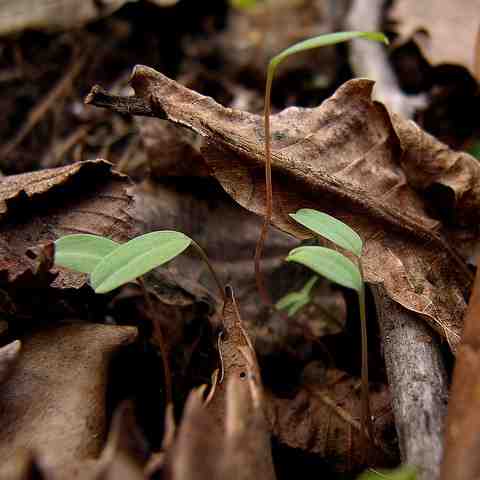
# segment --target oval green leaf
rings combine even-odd
[[[91,274],[91,285],[96,293],[106,293],[128,282],[132,281],[151,270],[173,259],[185,250],[191,244],[191,239],[182,233],[173,231],[159,231],[149,233],[138,237],[120,246],[102,260]]]
[[[119,244],[107,238],[94,235],[84,234],[74,234],[62,237],[55,241],[55,264],[76,271],[90,274],[102,259],[113,251]]]
[[[390,471],[377,472],[372,470],[365,472],[359,476],[357,480],[416,480],[417,476],[415,467],[403,466],[398,469]]]
[[[333,282],[348,288],[361,292],[363,284],[361,274],[358,267],[350,260],[342,254],[334,250],[328,248],[316,246],[306,246],[293,249],[289,254],[286,260],[296,262],[304,265]]]
[[[353,253],[359,257],[361,256],[363,245],[362,240],[358,234],[349,226],[336,218],[325,213],[312,209],[300,209],[294,214],[290,214],[290,217],[314,233],[327,239],[339,246]]]

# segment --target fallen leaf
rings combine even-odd
[[[83,162],[58,168],[4,177],[0,184],[0,273],[8,275],[7,283],[13,282],[26,273],[35,271],[35,261],[24,254],[28,249],[38,244],[56,240],[60,236],[72,233],[87,233],[109,237],[118,242],[127,240],[133,236],[134,227],[128,213],[134,201],[127,191],[130,186],[128,178],[118,173],[112,172],[110,164],[101,160]],[[53,282],[55,288],[79,288],[86,283],[86,275],[59,268],[58,275]]]
[[[329,368],[323,378],[317,378],[313,381],[307,377],[293,398],[280,398],[269,393],[268,400],[271,410],[271,422],[273,429],[273,434],[279,442],[293,448],[321,456],[337,471],[355,471],[364,466],[360,448],[361,442],[360,424],[361,406],[360,391],[358,387],[359,381],[343,372]],[[383,387],[370,393],[374,431],[374,441],[370,443],[367,464],[377,466],[393,466],[398,454],[391,441],[394,424],[387,387]],[[315,362],[311,362],[305,370],[315,371]]]
[[[471,275],[462,259],[444,236],[453,232],[442,226],[439,220],[431,216],[427,196],[422,195],[411,187],[401,166],[403,157],[419,159],[426,142],[404,144],[412,150],[403,150],[398,121],[394,127],[387,111],[382,105],[371,100],[372,81],[359,79],[346,82],[332,97],[315,109],[290,108],[272,117],[273,154],[274,226],[305,239],[308,234],[291,222],[288,215],[302,208],[315,208],[336,217],[356,230],[365,244],[363,259],[365,277],[368,282],[383,283],[391,298],[411,310],[419,313],[455,348],[460,338],[461,322],[465,308],[464,298],[471,281]],[[240,111],[223,108],[212,100],[185,88],[152,69],[140,66],[135,69],[131,81],[137,95],[127,101],[138,106],[132,113],[156,112],[158,116],[188,127],[204,137],[203,155],[209,166],[226,191],[239,203],[252,212],[263,214],[265,203],[263,149],[263,124],[260,117]],[[457,176],[464,189],[458,196],[470,195],[471,202],[480,205],[476,183],[465,185],[460,180],[469,169],[475,173],[469,177],[474,182],[480,168],[473,159],[449,173],[451,178]],[[445,147],[444,153],[446,165],[456,156]],[[110,107],[115,108],[116,97],[112,97]],[[95,102],[93,94],[89,101]]]
[[[20,450],[34,451],[45,468],[55,472],[59,478],[72,478],[88,467],[88,461],[93,462],[101,451],[106,427],[105,396],[109,361],[112,354],[121,347],[134,341],[137,335],[136,328],[89,324],[74,324],[74,325],[51,327],[25,337],[21,355],[11,376],[0,388],[0,427],[3,433],[0,442],[0,456],[2,467],[8,469],[8,465]]]
[[[261,383],[258,366],[250,340],[242,326],[242,322],[231,289],[227,289],[227,298],[224,308],[224,339],[220,345],[223,361],[224,374],[221,379],[221,383],[216,385],[211,401],[205,407],[203,398],[204,388],[192,392],[186,402],[183,417],[178,429],[178,435],[166,457],[165,471],[173,480],[208,480],[230,478],[238,480],[257,478],[274,480],[275,476],[272,463],[269,428],[265,416]]]
[[[390,9],[388,14],[389,20],[394,21],[394,28],[400,37],[396,43],[402,44],[410,40],[415,42],[431,65],[436,66],[448,64],[464,67],[474,76],[475,53],[475,41],[478,28],[478,13],[480,9],[480,0],[463,0],[455,2],[447,0],[427,0],[420,2],[413,0],[396,0]]]

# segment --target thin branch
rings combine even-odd
[[[392,398],[392,403],[402,462],[417,467],[419,471],[418,480],[438,480],[443,450],[442,445],[443,426],[446,413],[448,393],[447,378],[436,336],[422,320],[413,312],[407,310],[390,298],[382,286],[372,286],[383,345],[387,372]]]

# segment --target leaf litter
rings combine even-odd
[[[275,443],[290,452],[302,452],[308,461],[322,457],[333,471],[349,472],[361,470],[364,460],[358,456],[359,420],[358,360],[342,330],[352,301],[320,280],[310,294],[312,301],[290,319],[259,304],[253,285],[251,258],[260,224],[264,201],[263,172],[263,130],[260,118],[235,108],[226,108],[141,66],[132,79],[139,114],[143,108],[169,121],[145,118],[134,121],[106,110],[83,109],[68,100],[68,88],[48,110],[59,117],[73,106],[76,120],[91,122],[68,135],[71,119],[42,146],[43,166],[85,158],[85,152],[102,152],[142,180],[147,164],[154,173],[148,181],[134,186],[104,162],[88,162],[4,179],[1,311],[9,330],[1,330],[0,364],[9,408],[26,408],[26,414],[13,423],[18,441],[5,455],[4,478],[61,478],[66,475],[81,478],[254,478],[282,478],[283,464]],[[470,284],[458,254],[471,255],[477,239],[478,207],[478,166],[472,157],[451,149],[370,99],[372,83],[353,79],[342,86],[317,109],[289,108],[272,118],[274,163],[274,224],[264,260],[268,284],[276,299],[302,287],[309,278],[305,271],[281,263],[286,253],[308,235],[288,217],[300,208],[318,208],[355,227],[366,246],[366,276],[370,283],[383,283],[392,299],[421,314],[455,349]],[[142,294],[134,284],[94,300],[85,284],[85,276],[52,269],[52,240],[80,229],[124,243],[142,232],[177,228],[196,239],[213,258],[222,278],[232,283],[239,304],[235,307],[231,290],[224,310],[204,267],[192,255],[152,272],[146,280],[166,335],[174,376],[174,405],[163,405],[163,374],[151,318],[145,317]],[[257,55],[258,37],[274,14],[299,20],[287,42],[280,22],[272,22],[272,33],[288,44],[324,29],[333,30],[345,5],[326,8],[323,2],[287,2],[275,9],[269,1],[248,15],[230,8],[227,27],[213,40],[211,23],[206,37],[189,37],[188,47],[181,46],[185,61],[177,78],[232,106],[259,111],[263,61],[279,50],[266,43],[262,55]],[[289,63],[279,84],[285,104],[317,104],[318,94],[333,93],[343,61],[333,49]],[[390,403],[382,367],[375,367],[371,392],[376,436],[368,457],[375,466],[393,466],[398,462]],[[52,406],[77,422],[83,417],[95,433],[88,441],[83,429],[67,428],[68,445],[81,445],[63,453],[41,440],[48,429],[53,442],[63,438],[46,424],[61,420],[51,412],[32,430],[30,415]],[[40,116],[36,125],[10,153],[5,171],[22,171],[22,165],[36,165],[31,149],[51,114]],[[129,106],[124,80],[108,78],[108,66],[100,70],[85,60],[76,83],[87,77],[103,83]],[[309,69],[311,59],[327,63],[323,76],[311,75],[297,94],[290,91],[291,79]],[[50,311],[56,311],[78,319],[70,326],[51,326]],[[155,48],[146,48],[128,59],[129,64],[155,57]],[[110,51],[120,31],[107,19],[102,21],[112,35],[105,51]],[[80,390],[76,410],[63,399],[74,398],[81,382],[97,390]],[[12,392],[16,385],[29,391],[23,404]],[[242,38],[251,42],[239,55],[233,53]],[[94,43],[99,39],[95,27],[84,36]],[[130,324],[139,328],[137,343],[127,346],[136,335]],[[38,296],[32,308],[26,308],[26,299]],[[132,43],[135,33],[124,30],[122,34]],[[377,365],[383,364],[378,352],[371,352]],[[120,377],[110,373],[120,361]],[[152,8],[134,5],[125,12]],[[149,63],[165,71],[163,61]],[[131,393],[133,404],[120,402]],[[35,441],[45,448],[28,449]],[[31,374],[43,365],[40,377]],[[211,67],[223,56],[220,68]],[[270,434],[276,439],[271,452]],[[47,379],[39,385],[30,379]]]

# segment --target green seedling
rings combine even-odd
[[[276,308],[280,310],[287,310],[288,316],[294,316],[297,312],[311,301],[311,291],[318,279],[318,276],[313,276],[304,286],[300,291],[294,292],[289,293],[276,303]]]
[[[353,229],[339,220],[325,213],[310,209],[302,209],[290,215],[294,220],[311,231],[315,235],[325,238],[356,256],[357,265],[339,251],[319,246],[303,246],[296,248],[289,252],[287,260],[305,265],[316,273],[325,277],[333,282],[356,291],[359,305],[361,329],[362,364],[361,368],[362,390],[362,430],[364,450],[366,447],[366,430],[373,441],[373,431],[370,413],[368,385],[368,349],[366,319],[365,290],[361,262],[361,257],[363,245],[361,238]]]
[[[404,466],[397,469],[390,471],[377,471],[370,469],[359,476],[357,480],[417,480],[416,470],[414,467],[408,466]]]
[[[223,299],[224,290],[206,255],[199,245],[183,233],[174,231],[158,231],[145,234],[135,238],[124,244],[118,244],[107,238],[93,235],[78,234],[65,236],[55,241],[55,264],[80,272],[90,274],[90,284],[96,293],[107,293],[124,284],[135,280],[151,270],[162,265],[178,256],[190,246],[194,247],[206,263],[213,276]]]
[[[206,255],[199,245],[183,233],[172,231],[156,231],[137,237],[124,244],[119,244],[107,238],[93,235],[76,234],[62,237],[55,242],[55,264],[61,266],[90,275],[90,284],[96,293],[107,293],[118,287],[134,280],[138,280],[144,294],[146,303],[158,341],[164,367],[166,404],[171,403],[172,398],[171,376],[166,343],[162,332],[159,323],[155,321],[155,310],[141,277],[151,270],[162,265],[178,256],[190,246],[194,247],[206,263],[215,280],[222,298],[225,302],[224,289]]]
[[[298,43],[286,49],[271,59],[268,65],[264,101],[264,122],[265,144],[265,177],[266,197],[264,221],[257,244],[255,254],[255,272],[257,288],[261,297],[265,303],[270,304],[272,303],[269,295],[265,287],[261,271],[261,258],[264,244],[267,237],[269,226],[271,222],[273,207],[273,198],[271,172],[271,137],[270,126],[271,104],[271,93],[273,80],[278,66],[287,58],[292,55],[305,51],[325,46],[332,45],[358,38],[381,42],[388,44],[388,40],[384,34],[377,32],[336,32],[336,33],[317,36]]]

